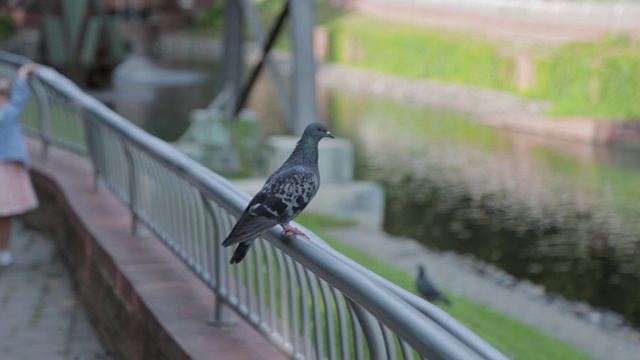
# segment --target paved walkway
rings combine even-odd
[[[14,262],[9,268],[0,268],[0,359],[9,360],[30,360],[41,359],[54,360],[71,359],[75,360],[110,359],[98,341],[96,333],[90,324],[81,305],[75,295],[71,278],[65,265],[57,254],[53,242],[37,232],[23,227],[21,223],[15,222],[13,231],[12,250],[14,254]]]

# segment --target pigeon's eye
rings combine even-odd
[[[317,129],[318,131],[322,131],[322,128],[321,127],[317,127]]]

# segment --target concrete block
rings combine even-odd
[[[327,184],[340,184],[347,183],[353,180],[353,170],[354,166],[353,153],[353,146],[351,142],[345,139],[323,139],[319,145],[319,167],[323,186]],[[286,136],[272,136],[267,141],[267,148],[269,155],[267,169],[269,175],[282,165],[290,155],[300,137]]]
[[[345,183],[322,184],[318,193],[304,212],[323,214],[345,219],[351,219],[369,227],[380,228],[383,223],[385,199],[383,187],[379,184],[373,182],[361,181],[354,181]],[[267,178],[251,178],[249,179],[234,180],[234,184],[251,196],[255,195],[263,185]]]

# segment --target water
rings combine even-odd
[[[628,320],[640,325],[640,229],[637,223],[640,213],[637,199],[640,176],[636,151],[592,147],[497,131],[474,123],[458,114],[430,109],[422,109],[344,93],[334,93],[333,107],[339,128],[334,132],[351,137],[355,141],[358,158],[358,176],[383,183],[387,193],[384,229],[391,234],[411,237],[432,248],[473,255],[498,266],[520,279],[529,279],[546,287],[547,291],[624,314]]]
[[[547,291],[623,314],[630,321],[640,325],[640,223],[640,206],[636,203],[640,196],[640,155],[636,151],[587,146],[498,131],[478,124],[457,113],[394,103],[385,99],[320,88],[320,113],[334,133],[354,141],[357,178],[380,182],[386,188],[385,232],[413,238],[432,248],[473,255],[498,266],[518,278],[531,280],[544,285]],[[205,107],[213,98],[215,77],[208,76],[197,82],[179,86],[137,87],[134,96],[124,96],[130,101],[113,101],[111,105],[125,116],[152,133],[169,141],[176,140],[188,125],[188,114],[191,109]],[[286,133],[284,121],[271,86],[261,80],[248,105],[261,113],[264,135]],[[196,69],[213,71],[214,65],[190,64]]]

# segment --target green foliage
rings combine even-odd
[[[496,45],[490,42],[468,37],[463,37],[457,34],[439,32],[414,26],[400,24],[350,15],[326,24],[331,40],[330,60],[362,68],[413,78],[427,78],[453,82],[467,83],[499,89],[514,89],[512,83],[509,79],[514,60],[500,56]]]
[[[195,27],[199,30],[209,31],[213,31],[214,34],[218,35],[222,34],[223,25],[224,5],[224,1],[216,1],[203,10],[204,11],[199,12],[194,20]]]
[[[555,49],[549,58],[538,61],[538,86],[529,94],[539,98],[553,100],[555,104],[550,114],[561,115],[591,116],[620,119],[640,118],[640,42],[631,42],[627,37],[606,37],[599,42],[569,44]]]
[[[9,13],[3,11],[1,12],[0,13],[0,40],[9,38],[13,35],[14,29],[14,25],[11,17]]]
[[[431,79],[475,85],[502,90],[517,92],[515,77],[515,64],[513,58],[501,55],[501,51],[508,49],[510,45],[482,39],[472,35],[440,30],[432,30],[417,26],[347,14],[324,18],[320,24],[325,26],[329,32],[331,48],[328,60],[375,71],[417,79]],[[600,41],[588,43],[575,43],[557,47],[519,48],[519,51],[528,52],[536,59],[536,72],[535,87],[524,95],[551,101],[555,104],[550,111],[550,115],[569,116],[590,116],[611,119],[640,119],[640,41],[633,41],[625,36],[607,36]]]

